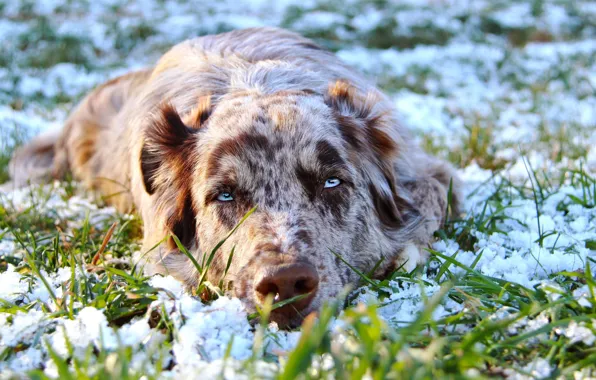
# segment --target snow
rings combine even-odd
[[[27,292],[28,285],[23,281],[21,281],[22,277],[19,273],[15,272],[14,267],[15,266],[9,265],[6,271],[0,274],[0,281],[3,285],[0,289],[0,298],[8,301],[13,302],[23,296],[23,294]]]
[[[596,341],[596,337],[592,331],[586,327],[584,322],[577,323],[576,321],[571,321],[566,328],[559,328],[555,329],[555,332],[560,335],[564,335],[570,339],[570,344],[581,342],[587,346],[593,346],[595,341]],[[596,320],[592,320],[591,324],[593,325],[596,324]]]
[[[324,30],[333,28],[337,24],[341,24],[345,22],[345,17],[335,13],[318,11],[319,12],[311,12],[306,15],[295,23],[294,22],[294,26],[299,30],[319,29]]]
[[[65,94],[69,96],[76,96],[86,91],[88,89],[108,79],[105,76],[94,73],[89,73],[84,69],[70,63],[61,63],[52,67],[45,75],[41,76],[38,73],[34,75],[23,75],[20,80],[17,90],[24,96],[31,96],[39,93],[50,98],[61,94]]]
[[[0,332],[0,346],[3,350],[6,347],[15,347],[20,343],[24,343],[29,342],[34,339],[40,330],[52,323],[44,313],[38,310],[34,309],[27,312],[19,311],[11,318],[6,314],[1,314],[0,325],[1,323],[2,328]]]
[[[159,333],[151,330],[146,320],[138,320],[125,325],[116,331],[108,325],[108,322],[103,312],[93,307],[84,307],[78,314],[75,320],[62,320],[57,327],[55,332],[50,335],[50,343],[54,351],[63,357],[67,358],[71,354],[70,349],[74,349],[74,355],[80,357],[84,356],[89,346],[92,346],[109,350],[113,350],[121,346],[137,346],[146,340],[150,335]]]
[[[425,137],[450,151],[465,150],[472,124],[491,131],[491,144],[502,147],[493,154],[506,165],[498,173],[483,168],[480,161],[471,161],[458,172],[465,183],[467,215],[480,215],[487,204],[486,216],[499,215],[498,232],[473,231],[477,242],[472,250],[465,250],[454,240],[436,241],[433,250],[451,257],[481,273],[528,287],[542,289],[553,301],[567,292],[551,280],[560,271],[584,270],[587,260],[596,258],[596,251],[586,248],[586,241],[596,241],[596,209],[572,202],[585,196],[582,188],[569,182],[544,189],[546,199],[540,207],[506,184],[507,180],[531,193],[532,170],[556,177],[559,171],[584,165],[596,174],[596,74],[596,39],[587,32],[581,40],[568,41],[566,37],[578,24],[578,16],[562,5],[546,3],[540,15],[535,15],[529,3],[456,0],[402,0],[394,12],[386,12],[371,5],[360,6],[354,1],[345,2],[345,14],[314,0],[253,1],[249,2],[222,1],[201,5],[181,2],[101,0],[75,6],[62,0],[33,1],[32,12],[47,16],[56,37],[79,36],[87,40],[82,51],[89,64],[59,63],[48,68],[27,66],[29,56],[16,45],[19,38],[33,33],[36,25],[23,16],[18,2],[5,2],[0,21],[1,46],[14,53],[7,64],[0,65],[0,138],[15,130],[26,139],[42,131],[61,127],[70,108],[93,86],[127,71],[151,64],[167,47],[187,37],[235,28],[265,25],[283,25],[308,34],[333,30],[339,38],[338,56],[386,86],[403,121],[419,139]],[[84,357],[89,346],[110,351],[124,345],[133,351],[132,368],[143,368],[142,363],[161,354],[174,366],[165,376],[187,378],[199,372],[205,377],[247,378],[242,361],[255,354],[254,343],[264,335],[264,352],[280,357],[296,346],[301,333],[280,331],[273,323],[263,332],[250,326],[239,299],[222,297],[208,305],[189,295],[175,278],[155,276],[148,280],[152,287],[162,289],[146,314],[113,329],[102,309],[77,304],[74,318],[52,317],[42,310],[42,302],[52,313],[58,309],[49,293],[68,300],[62,286],[73,275],[69,266],[52,273],[41,272],[52,289],[48,289],[36,274],[22,273],[10,263],[0,275],[0,299],[12,303],[34,305],[13,314],[0,313],[0,352],[22,344],[29,346],[0,363],[0,372],[21,376],[29,370],[42,367],[49,376],[57,377],[57,368],[48,355],[48,345],[61,356]],[[104,229],[116,212],[110,207],[99,207],[92,197],[68,196],[60,183],[0,193],[0,203],[16,214],[33,208],[65,227],[65,235],[88,219],[93,228]],[[418,282],[390,281],[386,288],[389,296],[381,300],[376,292],[366,287],[357,290],[354,304],[378,305],[379,315],[388,323],[398,327],[414,320],[430,298],[442,290],[436,278],[423,274]],[[412,38],[421,30],[436,30],[449,37],[442,46],[420,44],[408,49],[368,49],[361,37],[390,21],[395,23],[395,35]],[[552,42],[531,42],[513,49],[502,36],[477,34],[481,19],[489,19],[506,29],[534,28],[552,34]],[[577,345],[594,346],[594,322],[573,322],[557,328],[556,333]],[[572,143],[585,150],[585,158],[553,160],[553,149],[562,149],[556,135],[562,128],[574,136]],[[174,340],[171,352],[163,352],[164,333],[150,327],[151,313],[166,311],[174,327]],[[545,358],[539,358],[509,374],[512,378],[549,377],[555,369]],[[550,322],[548,314],[541,313],[531,319],[523,318],[510,327],[509,335],[536,331]],[[24,253],[9,230],[0,230],[0,257],[22,257]],[[467,306],[446,297],[432,314],[436,320],[465,310]],[[586,284],[570,293],[584,309],[596,303]],[[351,345],[340,316],[332,325],[334,344]],[[257,360],[255,374],[273,378],[278,365]],[[577,1],[577,13],[587,18],[596,16],[596,6],[590,1]],[[508,194],[502,210],[486,200],[499,187]],[[517,318],[516,313],[503,307],[494,319]],[[117,40],[132,41],[132,50],[118,53]],[[146,37],[130,37],[142,26],[154,28]],[[553,136],[546,144],[538,139],[543,128]],[[55,106],[38,105],[40,98],[57,102]],[[452,266],[450,272],[461,276],[465,270]],[[225,352],[231,341],[231,356],[225,359]],[[91,275],[75,270],[76,278]]]
[[[506,370],[507,376],[508,379],[517,380],[545,379],[550,377],[554,369],[554,368],[546,359],[542,358],[536,358],[521,369],[522,374],[513,370]]]
[[[12,359],[6,366],[4,363],[0,363],[0,372],[12,372],[16,374],[21,374],[38,368],[43,365],[43,360],[44,356],[42,350],[35,348],[31,347],[19,352],[18,351],[13,360]]]
[[[595,304],[596,300],[592,298],[592,296],[587,285],[583,285],[583,286],[576,289],[573,293],[574,298],[578,300],[578,303],[582,306],[586,308],[592,307]]]
[[[34,186],[29,186],[11,191],[4,194],[0,193],[0,199],[13,207],[11,211],[16,213],[24,211],[31,208],[35,208],[40,213],[55,216],[57,224],[63,222],[67,224],[70,228],[77,228],[82,226],[87,218],[91,226],[99,228],[104,227],[107,220],[115,214],[115,209],[112,207],[100,207],[95,203],[91,197],[84,198],[77,195],[71,197],[66,200],[67,196],[65,188],[58,182],[38,187]]]
[[[440,14],[438,16],[436,12],[429,10],[419,10],[407,10],[400,12],[395,15],[395,19],[397,23],[399,34],[413,35],[415,33],[412,29],[419,28],[424,28],[430,26],[448,31],[454,33],[458,32],[462,28],[462,24],[459,20],[449,17],[452,15]]]
[[[250,356],[253,343],[253,337],[243,308],[239,300],[222,297],[206,307],[191,308],[192,312],[187,314],[183,308],[182,313],[188,318],[179,331],[179,338],[173,349],[178,362],[185,366],[191,366],[202,359],[209,361],[223,358],[228,343],[233,339],[231,356],[239,360],[246,359]],[[207,357],[202,357],[201,350],[206,353]],[[220,325],[222,320],[226,321],[225,325]]]
[[[182,283],[171,276],[164,276],[166,277],[158,276],[153,276],[149,281],[150,285],[156,288],[164,289],[171,293],[174,297],[178,298],[181,297],[184,291]],[[162,294],[160,293],[163,296],[169,296],[166,294]],[[165,297],[164,300],[169,298]]]
[[[505,28],[523,28],[532,26],[535,21],[531,13],[531,4],[527,3],[523,3],[521,4],[514,4],[506,8],[493,13],[492,18]]]

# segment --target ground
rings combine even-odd
[[[31,376],[35,378],[178,378],[182,377],[259,378],[390,378],[500,377],[523,378],[596,378],[596,283],[592,272],[596,257],[596,5],[592,1],[436,0],[371,1],[277,0],[192,2],[153,0],[134,1],[0,0],[0,183],[7,179],[7,163],[13,148],[40,131],[60,127],[70,109],[92,86],[131,69],[151,64],[172,44],[193,36],[258,25],[282,26],[307,35],[369,75],[392,97],[403,119],[426,149],[455,163],[465,183],[465,214],[439,231],[428,264],[410,273],[397,271],[382,283],[362,275],[362,287],[324,309],[316,320],[309,317],[300,330],[285,332],[263,322],[252,327],[239,301],[212,293],[201,298],[186,292],[170,277],[147,278],[135,265],[141,224],[136,216],[120,215],[70,181],[0,194],[0,378]]]

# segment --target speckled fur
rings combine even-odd
[[[217,252],[207,279],[218,284],[232,247],[236,253],[226,280],[234,294],[242,299],[250,311],[255,307],[253,281],[259,269],[280,263],[309,262],[317,268],[320,280],[317,294],[305,313],[318,309],[324,301],[336,296],[347,285],[356,285],[359,277],[330,251],[340,254],[348,263],[366,273],[384,258],[376,274],[380,277],[408,260],[423,261],[425,256],[411,247],[424,248],[447,215],[447,190],[454,173],[450,165],[424,154],[399,123],[390,101],[361,75],[308,40],[282,29],[259,28],[197,38],[174,46],[152,69],[130,74],[107,83],[89,95],[69,119],[56,145],[51,170],[58,178],[68,169],[88,186],[99,191],[124,212],[136,208],[144,222],[143,250],[148,250],[172,231],[200,261],[254,205],[258,208]],[[199,279],[192,264],[170,239],[146,256],[148,272],[169,273],[192,287]],[[322,189],[326,178],[339,177],[343,183],[336,188]],[[222,203],[215,199],[219,191],[232,192],[236,200]],[[453,178],[455,208],[459,199],[459,182]],[[300,317],[282,323],[297,324]]]

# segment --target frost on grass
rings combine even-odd
[[[411,0],[398,2],[330,1],[219,1],[197,7],[192,2],[132,1],[75,2],[55,0],[36,2],[0,1],[0,34],[4,54],[0,58],[0,179],[14,147],[41,131],[60,127],[73,105],[93,86],[130,70],[149,66],[173,44],[189,37],[244,27],[267,25],[287,27],[307,35],[368,74],[391,96],[402,118],[425,148],[459,165],[467,197],[464,218],[446,226],[432,247],[429,264],[410,273],[399,272],[384,281],[356,289],[348,298],[350,306],[325,326],[326,336],[315,330],[284,332],[273,326],[252,326],[238,299],[223,297],[208,303],[190,294],[173,277],[144,278],[133,256],[137,251],[134,217],[118,214],[67,182],[0,192],[0,373],[8,378],[36,370],[57,378],[64,362],[86,375],[128,373],[132,376],[228,378],[273,377],[304,362],[311,377],[342,377],[341,368],[371,376],[391,353],[392,371],[406,377],[460,373],[518,378],[595,377],[594,365],[573,366],[594,359],[596,298],[592,274],[596,256],[596,33],[593,22],[596,10],[591,1],[523,1]],[[107,228],[116,221],[119,225],[97,265],[93,263]],[[294,356],[317,351],[313,357]],[[357,365],[369,365],[360,373]]]
[[[543,201],[532,200],[530,184],[536,180],[533,172],[526,172],[526,180],[521,175],[513,184],[506,179],[514,177],[508,170],[491,179],[490,174],[476,168],[472,169],[475,175],[470,175],[469,171],[462,176],[467,179],[469,193],[466,205],[468,215],[482,215],[486,218],[497,218],[490,231],[474,228],[469,230],[475,241],[473,247],[461,247],[455,239],[440,240],[433,245],[432,250],[455,259],[462,266],[452,266],[449,271],[451,275],[462,276],[471,268],[484,275],[497,278],[529,288],[546,286],[545,291],[556,295],[567,291],[549,286],[549,278],[561,272],[583,271],[588,262],[596,257],[596,253],[590,243],[596,240],[596,210],[593,197],[585,207],[580,201],[590,190],[580,186],[563,185],[556,189],[541,188]],[[421,300],[437,292],[444,278],[422,275],[417,283],[394,281],[388,283],[385,290],[390,294],[380,302],[380,312],[387,320],[404,323],[413,320],[423,304]],[[435,317],[441,317],[461,310],[462,306],[448,298],[435,312]],[[574,290],[573,295],[583,306],[591,307],[589,289],[585,286]],[[357,298],[357,302],[378,302],[378,292],[366,292]],[[496,191],[510,194],[498,202],[490,202],[490,194]],[[464,229],[467,221],[455,222],[455,229]],[[446,263],[440,257],[439,263]]]

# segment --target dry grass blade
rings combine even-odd
[[[118,223],[116,220],[110,227],[107,232],[98,251],[97,252],[94,256],[91,263],[93,265],[97,265],[101,256],[102,256],[108,243],[111,238],[116,227]]]

